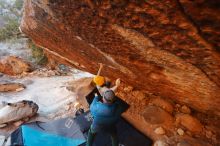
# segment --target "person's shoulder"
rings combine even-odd
[[[116,99],[117,100],[113,103],[115,107],[119,109],[124,107],[123,106],[123,105],[121,101]]]
[[[117,101],[115,101],[115,102],[111,104],[111,106],[116,108],[120,107],[120,103]]]

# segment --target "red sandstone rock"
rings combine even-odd
[[[134,89],[133,88],[132,86],[128,86],[124,88],[124,91],[126,92],[130,92]]]
[[[160,108],[155,106],[149,106],[147,107],[146,107],[143,113],[143,116],[146,121],[147,122],[153,125],[158,125],[163,124],[167,126],[167,127],[164,127],[170,129],[168,128],[171,124],[172,125],[174,120],[172,116],[167,112]]]
[[[205,141],[202,139],[196,139],[188,137],[183,137],[179,136],[181,137],[176,137],[170,138],[170,140],[174,140],[174,138],[177,143],[177,144],[174,145],[181,146],[211,146],[211,144],[210,144],[206,141]]]
[[[164,129],[161,127],[159,127],[154,130],[154,131],[156,134],[163,135],[166,133]]]
[[[90,0],[72,1],[45,1],[25,0],[24,14],[21,26],[22,31],[32,38],[36,44],[44,48],[45,51],[53,55],[56,62],[63,62],[83,70],[93,73],[97,73],[98,63],[102,62],[104,64],[103,75],[113,79],[119,78],[127,84],[132,86],[135,90],[143,90],[157,96],[172,100],[180,105],[185,105],[195,111],[199,111],[216,117],[220,117],[220,79],[219,28],[220,22],[219,15],[218,2],[214,2],[206,0],[198,1],[187,1],[183,0],[177,1],[168,0],[162,2],[157,0],[139,1],[114,1],[104,0],[96,3]],[[131,106],[128,113],[126,113],[126,118],[144,133],[151,136],[154,140],[159,139],[154,133],[148,122],[158,123],[164,123],[164,116],[173,119],[169,113],[158,107],[148,107],[147,96],[138,92],[120,93],[123,97]],[[157,113],[163,118],[154,117]],[[148,118],[147,116],[153,117],[155,118]],[[193,144],[198,141],[194,140]]]
[[[172,104],[165,100],[161,98],[153,98],[151,102],[151,104],[162,108],[163,109],[168,112],[171,113],[173,112],[173,108]]]
[[[136,1],[117,4],[113,3],[108,0],[98,3],[94,3],[86,0],[76,1],[43,1],[25,0],[24,13],[21,25],[21,30],[33,39],[36,44],[43,47],[48,53],[55,55],[58,62],[65,62],[82,70],[88,71],[92,73],[96,73],[99,61],[106,65],[103,70],[103,75],[107,76],[113,79],[120,77],[123,81],[135,88],[146,90],[162,97],[168,98],[202,112],[220,116],[220,111],[219,107],[220,99],[220,55],[217,47],[220,41],[216,41],[219,36],[219,17],[215,14],[219,11],[212,2],[206,1],[203,3],[196,2],[176,1],[169,0],[165,2],[157,1]],[[206,19],[215,19],[210,21],[212,25],[207,24],[208,28],[202,22]],[[195,18],[196,25],[189,19],[188,15]],[[200,10],[204,10],[208,13],[199,14]],[[214,30],[208,32],[205,38],[207,30]],[[201,15],[202,19],[196,17]],[[200,23],[202,33],[200,33]],[[196,6],[201,4],[203,7]],[[213,42],[211,38],[215,38]],[[196,8],[194,10],[194,3]]]
[[[165,141],[159,140],[155,142],[153,146],[169,146],[169,143],[168,145]]]
[[[181,112],[186,114],[190,114],[191,112],[190,108],[184,105],[183,105],[180,110]]]
[[[80,104],[85,106],[83,107],[88,107],[88,104],[85,98],[95,87],[94,83],[93,85],[92,83],[92,79],[94,78],[88,77],[86,78],[82,78],[75,81],[69,83],[69,87],[67,87],[67,89],[74,92],[75,94],[76,92],[76,99],[79,103]]]
[[[203,129],[203,125],[198,121],[199,120],[195,118],[190,115],[186,114],[180,114],[176,116],[176,119],[177,123],[181,124],[183,126],[189,130],[190,131],[196,133],[200,133]]]
[[[180,136],[184,135],[184,131],[180,128],[179,129],[178,127],[177,132]]]
[[[31,67],[30,64],[29,64],[25,61],[17,57],[11,56],[8,57],[1,60],[0,61],[0,72],[4,73],[5,74],[12,75],[16,75],[21,74],[25,72],[29,72],[31,71]]]

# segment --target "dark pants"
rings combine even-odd
[[[86,97],[86,99],[89,105],[91,105],[92,102],[95,96],[95,93],[97,93],[100,98],[101,96],[97,88],[95,87]]]
[[[94,140],[97,133],[102,132],[104,132],[110,135],[111,136],[112,146],[118,146],[119,143],[118,142],[117,131],[115,126],[105,127],[100,127],[100,125],[97,129],[97,126],[93,128],[93,126],[91,126],[89,130],[88,135],[86,146],[92,146]]]

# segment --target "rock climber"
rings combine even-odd
[[[116,124],[122,112],[122,109],[116,99],[115,94],[112,90],[109,89],[105,91],[102,96],[98,96],[98,94],[95,94],[95,97],[90,107],[90,110],[93,117],[93,121],[89,131],[88,134],[88,136],[86,146],[92,146],[94,139],[97,133],[104,132],[110,135],[111,137],[112,142],[112,146],[118,146],[118,142]]]
[[[103,95],[103,94],[106,90],[110,89],[115,92],[119,86],[120,84],[120,79],[117,79],[115,83],[115,86],[111,87],[109,86],[111,86],[111,82],[106,80],[105,77],[101,76],[100,76],[102,68],[103,68],[103,64],[101,63],[100,62],[100,67],[97,74],[93,79],[94,84],[95,83],[98,90],[101,95]]]
[[[90,104],[92,103],[95,93],[96,93],[100,96],[102,96],[105,91],[109,89],[110,89],[115,92],[119,86],[120,84],[120,79],[117,79],[115,83],[115,86],[111,87],[111,82],[106,78],[100,75],[101,73],[102,67],[103,69],[103,64],[101,63],[99,64],[100,66],[96,76],[93,79],[92,85],[93,83],[94,85],[93,84],[94,88],[86,97],[87,102]]]

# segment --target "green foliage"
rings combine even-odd
[[[41,65],[45,65],[48,61],[47,57],[46,56],[43,51],[43,49],[38,47],[31,41],[28,42],[29,47],[32,51],[32,56],[34,59],[36,64]]]
[[[22,9],[23,5],[23,0],[16,0],[13,6],[15,9],[20,10]]]
[[[4,24],[1,28],[0,26],[0,41],[2,41],[13,38],[17,37],[20,32],[19,30],[19,26],[21,15],[21,11],[23,4],[23,0],[17,0],[13,3],[10,3],[6,1],[2,0],[0,0],[0,13],[1,21],[2,19]]]
[[[12,19],[8,20],[8,23],[4,25],[5,26],[1,28],[0,31],[0,41],[1,41],[15,37],[20,33],[19,28],[19,24],[17,19]]]

